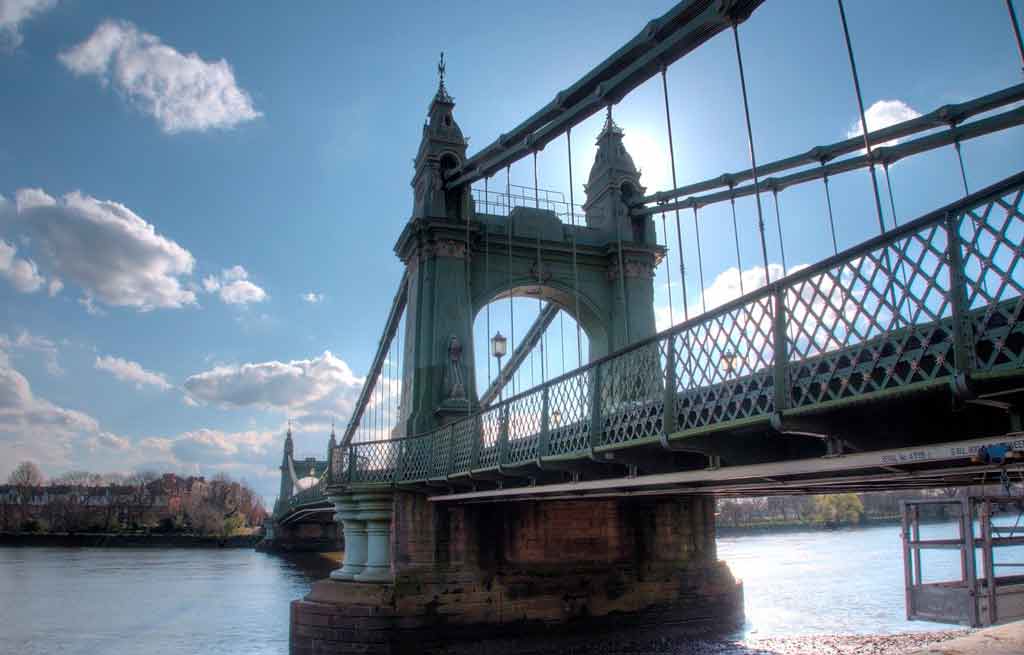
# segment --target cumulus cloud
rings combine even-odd
[[[65,372],[59,364],[58,359],[58,349],[56,344],[48,338],[32,334],[23,329],[13,340],[0,333],[0,351],[34,352],[42,356],[47,370],[50,374],[57,376],[61,375]],[[6,358],[0,361],[0,365],[8,365]]]
[[[267,297],[266,292],[260,287],[249,280],[249,274],[244,267],[237,265],[231,268],[223,270],[219,276],[215,275],[208,276],[203,279],[203,288],[209,293],[216,293],[225,304],[244,304],[263,302]]]
[[[301,295],[302,300],[308,303],[312,304],[316,304],[322,302],[326,296],[322,293],[317,293],[311,291]]]
[[[333,355],[329,350],[321,355],[310,359],[285,362],[275,361],[244,364],[240,366],[219,366],[189,377],[184,381],[184,387],[194,401],[226,407],[253,407],[297,413],[322,413],[341,416],[349,416],[365,379],[355,375],[347,363]]]
[[[90,75],[98,77],[104,85],[110,85],[143,112],[155,118],[165,133],[230,128],[263,115],[254,108],[250,95],[238,85],[231,67],[226,60],[204,60],[196,52],[184,54],[165,44],[155,35],[143,32],[130,22],[109,20],[100,24],[87,40],[58,55],[60,62],[77,76]]]
[[[0,240],[0,277],[6,279],[19,293],[33,293],[39,290],[46,282],[45,278],[39,274],[37,266],[32,260],[16,257],[17,248],[4,240]]]
[[[123,205],[113,201],[99,200],[76,191],[57,199],[40,189],[22,189],[17,191],[15,204],[0,203],[0,225],[9,224],[25,232],[41,265],[51,276],[48,292],[53,296],[63,288],[65,280],[81,287],[85,307],[96,309],[97,302],[116,307],[130,307],[143,312],[159,308],[178,308],[196,303],[195,293],[184,286],[184,278],[192,273],[194,258],[190,252],[175,242],[157,233],[155,227]],[[45,278],[35,271],[35,281],[23,282],[25,288],[42,286]]]
[[[53,8],[57,4],[56,0],[0,0],[0,53],[11,53],[20,46],[24,39],[19,29],[22,23],[41,13]]]
[[[865,118],[870,132],[885,128],[892,125],[919,117],[921,114],[906,103],[900,100],[879,100],[872,104],[865,112]],[[860,120],[856,120],[847,131],[847,138],[860,137],[863,133],[863,127]],[[872,147],[889,146],[898,144],[899,138],[884,143],[872,144]]]
[[[163,391],[173,388],[163,374],[147,370],[136,362],[113,356],[97,356],[94,365],[97,370],[107,371],[120,381],[134,383],[139,390],[145,386],[153,386]]]

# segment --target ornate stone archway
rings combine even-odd
[[[442,84],[431,105],[415,165],[413,214],[396,243],[395,252],[407,267],[408,295],[404,341],[401,414],[395,435],[400,436],[422,433],[477,408],[472,329],[475,314],[495,299],[509,296],[540,297],[556,303],[577,320],[590,338],[590,358],[598,358],[655,333],[653,273],[665,250],[655,242],[653,220],[647,216],[635,224],[622,197],[623,189],[643,193],[640,174],[622,143],[623,132],[609,117],[597,139],[595,162],[586,185],[585,225],[564,224],[553,211],[514,206],[507,216],[476,212],[469,187],[445,192],[443,182],[459,171],[450,167],[453,160],[464,161],[466,142],[452,114],[454,103]]]

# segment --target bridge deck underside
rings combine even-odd
[[[692,471],[704,472],[710,456],[724,470],[776,462],[817,461],[840,445],[847,454],[1003,435],[1016,428],[1006,409],[1020,402],[1024,362],[1024,216],[1021,212],[1024,173],[789,276],[643,342],[431,433],[413,438],[352,444],[334,454],[333,485],[393,485],[451,489],[544,484]],[[946,468],[945,460],[917,468]],[[901,467],[883,472],[896,476],[907,472]]]

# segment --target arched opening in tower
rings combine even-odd
[[[494,397],[490,404],[540,385],[547,381],[578,368],[589,361],[590,342],[585,330],[580,328],[577,342],[577,320],[557,303],[552,306],[557,310],[549,313],[547,326],[535,336],[535,343],[529,351],[518,363],[514,361],[515,351],[526,343],[532,326],[541,318],[549,301],[525,294],[511,299],[507,297],[495,299],[477,312],[474,322],[474,358],[478,398],[483,399],[490,389]],[[500,361],[506,381],[501,395],[494,392],[499,370],[499,359],[494,355],[493,338],[499,334],[506,340],[505,352]]]

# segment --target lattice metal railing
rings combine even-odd
[[[950,206],[920,218],[618,352],[492,406],[479,413],[420,437],[340,445],[331,458],[332,484],[369,483],[409,483],[533,466],[547,458],[587,458],[597,449],[628,448],[635,443],[726,427],[786,410],[849,400],[876,398],[891,391],[946,381],[952,376],[1024,370],[1024,199],[1024,172]]]

